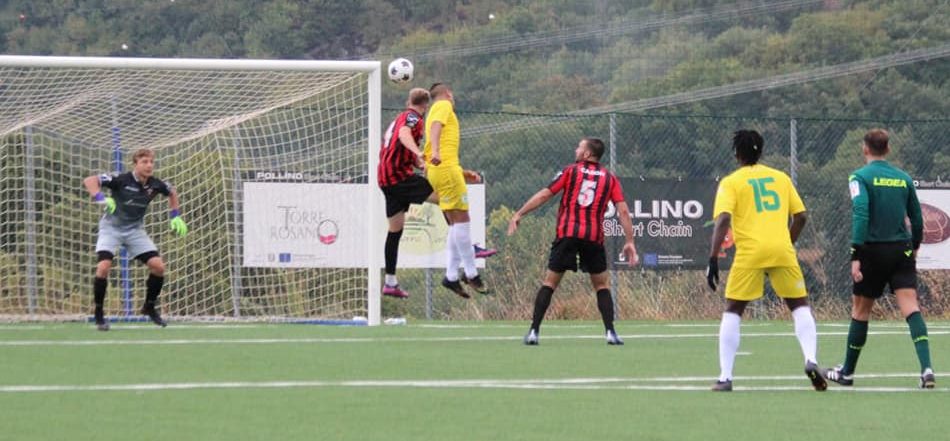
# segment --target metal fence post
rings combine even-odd
[[[790,121],[790,176],[793,184],[797,186],[797,121],[793,117]]]
[[[425,281],[426,297],[425,314],[427,320],[432,320],[432,296],[433,292],[432,281],[432,268],[426,268],[424,272],[425,272]]]
[[[616,171],[616,114],[612,113],[609,116],[609,166],[611,171]],[[617,301],[618,293],[618,276],[617,271],[611,264],[610,273],[610,279],[611,293],[614,309],[614,318],[619,317],[619,305]],[[611,253],[615,254],[619,251],[611,248]],[[608,262],[612,262],[615,257],[611,256]]]

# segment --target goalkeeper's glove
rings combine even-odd
[[[717,288],[720,278],[719,277],[718,257],[710,257],[706,271],[706,276],[708,285],[714,292]]]
[[[188,233],[188,228],[186,224],[180,216],[180,212],[176,209],[177,210],[172,210],[170,214],[171,218],[169,224],[171,230],[179,235],[179,236],[183,237]]]
[[[107,197],[101,192],[97,192],[94,197],[95,203],[105,206],[106,211],[110,214],[114,213],[116,208],[116,204],[115,200],[111,197]]]

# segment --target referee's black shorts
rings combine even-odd
[[[568,270],[578,271],[578,262],[581,271],[592,274],[602,273],[607,270],[606,252],[603,244],[576,238],[567,237],[555,240],[552,244],[547,268],[553,272],[562,273]]]
[[[913,253],[913,248],[911,242],[890,242],[868,243],[862,248],[859,258],[861,265],[862,281],[854,283],[854,294],[860,296],[871,298],[878,298],[883,295],[885,287],[889,285],[891,293],[898,289],[917,288],[916,262]]]
[[[386,217],[389,218],[401,212],[407,211],[411,204],[421,204],[434,192],[433,188],[426,178],[418,175],[411,175],[406,179],[390,186],[381,187],[386,203]]]

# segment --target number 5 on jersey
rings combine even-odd
[[[777,211],[781,206],[779,196],[775,191],[768,188],[767,185],[774,182],[774,178],[770,177],[765,178],[749,179],[747,182],[751,185],[753,189],[756,208],[756,211],[760,213],[764,211]]]
[[[580,206],[585,207],[589,206],[593,203],[594,199],[594,193],[597,186],[597,181],[593,181],[583,180],[582,185],[577,197],[577,202]]]

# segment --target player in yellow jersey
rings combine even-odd
[[[707,277],[708,284],[715,291],[719,279],[718,258],[723,240],[731,227],[736,248],[736,253],[725,291],[727,306],[722,318],[719,336],[720,377],[713,387],[713,391],[731,391],[734,361],[739,346],[741,317],[748,302],[762,297],[766,275],[777,294],[785,300],[794,320],[795,332],[805,359],[805,372],[817,391],[825,390],[827,386],[817,362],[817,335],[815,321],[808,303],[804,280],[793,245],[806,223],[805,207],[790,179],[785,173],[758,163],[764,144],[762,136],[754,130],[740,130],[734,133],[733,144],[734,153],[740,167],[720,182],[714,205],[715,228],[712,239]]]
[[[446,272],[441,284],[465,299],[469,297],[460,283],[460,278],[458,268],[461,263],[464,271],[464,281],[480,293],[487,294],[488,290],[478,274],[475,261],[475,253],[471,239],[470,220],[465,177],[459,159],[460,130],[458,120],[454,110],[454,96],[450,87],[443,83],[436,83],[429,90],[433,103],[426,118],[424,154],[427,178],[439,197],[439,205],[449,225],[446,250],[447,260]]]

